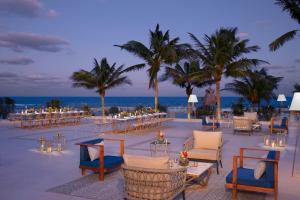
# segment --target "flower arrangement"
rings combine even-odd
[[[157,142],[161,144],[164,143],[165,143],[165,136],[163,132],[164,131],[159,131],[157,138]]]
[[[189,162],[188,157],[188,152],[186,151],[181,151],[180,153],[179,160],[179,164],[182,166],[188,166]]]

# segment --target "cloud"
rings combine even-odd
[[[47,16],[50,18],[54,18],[57,17],[58,14],[55,10],[51,9],[47,12]]]
[[[46,87],[62,87],[66,85],[71,85],[70,81],[65,80],[59,77],[48,75],[50,74],[30,74],[18,73],[4,72],[0,72],[0,84],[7,85],[13,84],[14,85],[19,85],[25,88],[28,87],[36,87],[42,89]]]
[[[245,38],[249,36],[249,33],[244,32],[241,32],[237,33],[237,36],[241,38]]]
[[[295,61],[296,63],[300,63],[300,59],[296,59]]]
[[[0,33],[0,47],[9,48],[17,52],[22,52],[26,49],[33,49],[39,51],[54,52],[58,52],[63,50],[65,46],[69,44],[68,42],[60,38],[51,36],[42,35],[30,33],[20,32],[17,32],[13,33]]]
[[[33,63],[35,62],[31,59],[30,58],[20,57],[20,58],[4,59],[0,59],[0,64],[16,65],[28,65]]]
[[[0,0],[0,13],[4,14],[15,15],[25,17],[34,17],[38,16],[39,12],[42,8],[42,4],[41,4],[40,0]]]

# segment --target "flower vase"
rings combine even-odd
[[[179,160],[179,165],[184,166],[188,166],[189,165],[189,161],[188,158],[182,157],[180,157]]]

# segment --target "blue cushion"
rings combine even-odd
[[[221,126],[220,125],[220,123],[219,122],[215,122],[215,123],[210,122],[206,124],[208,125],[206,126],[211,126],[215,125],[217,127]]]
[[[259,179],[257,181],[254,177],[254,171],[253,169],[241,168],[241,167],[237,169],[237,183],[241,185],[255,186],[258,187],[273,188],[274,186],[274,181],[271,181],[268,179],[264,175]],[[226,177],[226,183],[232,183],[233,171],[231,171]]]
[[[272,162],[266,162],[266,178],[271,181],[274,181],[274,163]],[[267,159],[270,159],[275,160],[276,156],[276,151],[269,151],[268,156],[267,154]]]
[[[120,165],[124,162],[122,157],[120,156],[114,156],[106,155],[108,156],[104,156],[104,168],[109,169],[107,168],[112,168],[116,167]],[[100,164],[99,159],[97,159],[93,161],[80,161],[80,166],[86,166],[90,167],[99,168],[100,166]]]
[[[287,122],[287,118],[285,117],[284,117],[281,122],[281,127],[286,127]]]
[[[80,145],[80,161],[90,161],[90,159],[87,146],[82,145],[81,147]],[[98,138],[98,139],[91,140],[79,143],[82,144],[96,144],[102,142],[103,140],[102,138]]]

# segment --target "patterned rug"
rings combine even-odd
[[[49,189],[48,192],[58,193],[73,196],[89,199],[98,200],[119,200],[123,199],[123,180],[122,175],[120,171],[116,171],[105,176],[105,180],[101,183],[98,179],[98,174],[91,174],[65,184]],[[191,200],[231,200],[231,191],[225,189],[224,185],[225,183],[225,175],[218,175],[214,173],[211,176],[207,187],[202,189],[201,189],[195,185],[188,187],[186,191],[186,199]],[[245,192],[238,192],[238,199],[243,200],[264,200],[265,196],[264,194]],[[180,194],[176,200],[182,199]]]

